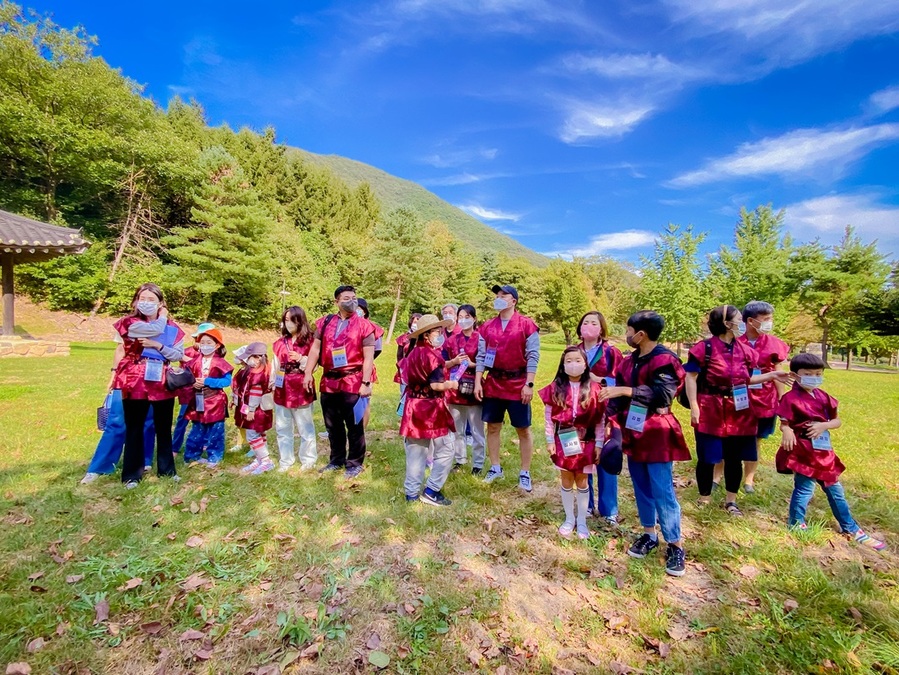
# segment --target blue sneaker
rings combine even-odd
[[[364,466],[360,465],[348,468],[347,468],[344,475],[345,479],[349,480],[358,477],[364,470]]]
[[[416,494],[417,495],[407,495],[409,494],[405,495],[405,501],[408,503],[412,503],[419,502],[420,500],[420,496]]]
[[[434,491],[427,487],[423,493],[422,492],[421,499],[422,503],[428,504],[434,506],[449,506],[453,502],[444,496],[441,491]]]
[[[498,471],[491,467],[488,471],[484,479],[485,483],[489,484],[495,481],[504,477],[504,473],[501,467]]]

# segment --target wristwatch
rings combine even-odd
[[[368,382],[364,381],[362,383],[363,386],[371,386],[371,382],[369,380]]]
[[[535,385],[534,382],[528,382],[527,381],[526,386],[530,388],[534,388]]]

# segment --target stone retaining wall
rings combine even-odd
[[[0,342],[0,358],[31,357],[58,356],[70,356],[70,345],[68,341],[31,339],[16,337],[1,337]]]

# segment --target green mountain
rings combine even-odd
[[[372,166],[337,155],[321,155],[298,149],[292,149],[307,161],[328,167],[352,188],[366,181],[387,212],[402,206],[413,208],[425,221],[438,220],[446,224],[457,237],[470,245],[475,251],[482,252],[505,253],[509,255],[523,258],[542,267],[549,263],[548,258],[524,246],[510,237],[499,232],[440,198],[417,183],[396,177]]]

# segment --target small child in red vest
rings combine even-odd
[[[265,434],[273,425],[273,404],[269,406],[265,404],[265,395],[269,395],[271,375],[267,357],[267,346],[261,342],[253,342],[248,346],[244,356],[246,367],[235,376],[233,390],[235,397],[235,425],[246,430],[248,444],[255,455],[255,460],[243,468],[243,472],[256,475],[275,469],[269,455]]]
[[[224,421],[227,416],[228,398],[223,389],[231,385],[233,367],[225,360],[226,350],[221,332],[213,327],[197,337],[197,355],[185,364],[196,379],[187,404],[186,418],[193,423],[187,439],[184,455],[185,464],[195,462],[215,467],[222,461],[225,449],[225,426]],[[205,447],[208,458],[201,458]]]

